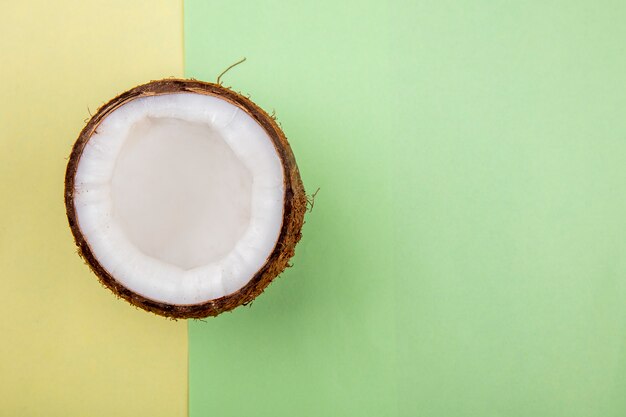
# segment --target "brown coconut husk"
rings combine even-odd
[[[287,266],[294,253],[296,244],[301,239],[301,230],[307,205],[307,199],[296,162],[290,146],[282,130],[272,117],[246,97],[218,84],[182,79],[165,79],[138,86],[116,97],[102,106],[84,127],[73,147],[67,167],[65,181],[65,201],[68,220],[80,255],[86,262],[101,282],[117,296],[142,309],[171,318],[202,318],[219,314],[249,303],[259,295]],[[109,114],[121,106],[137,98],[183,92],[187,92],[215,96],[228,101],[247,113],[260,124],[272,140],[283,166],[285,195],[282,224],[280,233],[274,248],[265,263],[242,289],[226,296],[199,304],[187,305],[173,305],[160,302],[147,298],[128,289],[119,282],[100,264],[82,233],[78,224],[74,203],[75,176],[80,158],[85,146],[100,124]]]

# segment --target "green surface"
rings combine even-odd
[[[211,80],[224,68],[244,55],[249,60],[225,75],[225,83],[247,94],[268,111],[275,110],[292,144],[308,191],[321,187],[313,213],[309,215],[294,265],[251,306],[215,319],[190,323],[190,416],[537,416],[626,416],[626,72],[626,4],[622,1],[316,1],[235,1],[185,1],[186,75]]]

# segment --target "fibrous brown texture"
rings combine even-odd
[[[72,150],[67,167],[65,181],[65,201],[68,220],[80,255],[87,263],[102,283],[116,295],[145,310],[172,318],[200,318],[217,315],[241,305],[247,304],[264,291],[271,281],[287,267],[289,260],[294,254],[296,244],[300,240],[307,200],[297,165],[289,144],[282,130],[273,118],[246,97],[220,85],[193,80],[173,79],[165,79],[138,86],[116,97],[101,107],[82,130]],[[117,281],[98,261],[81,231],[77,219],[74,202],[75,178],[78,165],[83,149],[102,121],[113,111],[136,98],[184,92],[215,96],[227,101],[249,114],[267,133],[272,140],[283,167],[285,192],[282,225],[276,244],[264,265],[243,288],[226,296],[199,304],[189,305],[171,305],[149,299],[130,290]]]

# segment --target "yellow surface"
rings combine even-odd
[[[88,113],[116,94],[139,83],[158,78],[182,75],[182,4],[177,1],[39,1],[4,2],[0,19],[0,250],[0,416],[163,416],[174,417],[186,415],[186,373],[187,351],[186,323],[170,321],[133,308],[104,289],[76,254],[64,212],[63,181],[66,159]]]

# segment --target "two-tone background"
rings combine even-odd
[[[0,416],[376,416],[494,416],[606,417],[626,415],[626,7],[622,0],[456,1],[275,1],[48,1],[2,1],[0,21]],[[207,321],[169,321],[130,307],[104,290],[75,253],[62,199],[66,156],[90,112],[118,93],[151,79],[186,76],[211,81],[227,66],[245,56],[248,60],[227,74],[224,82],[276,113],[291,142],[309,193],[321,187],[293,266],[249,307]]]

